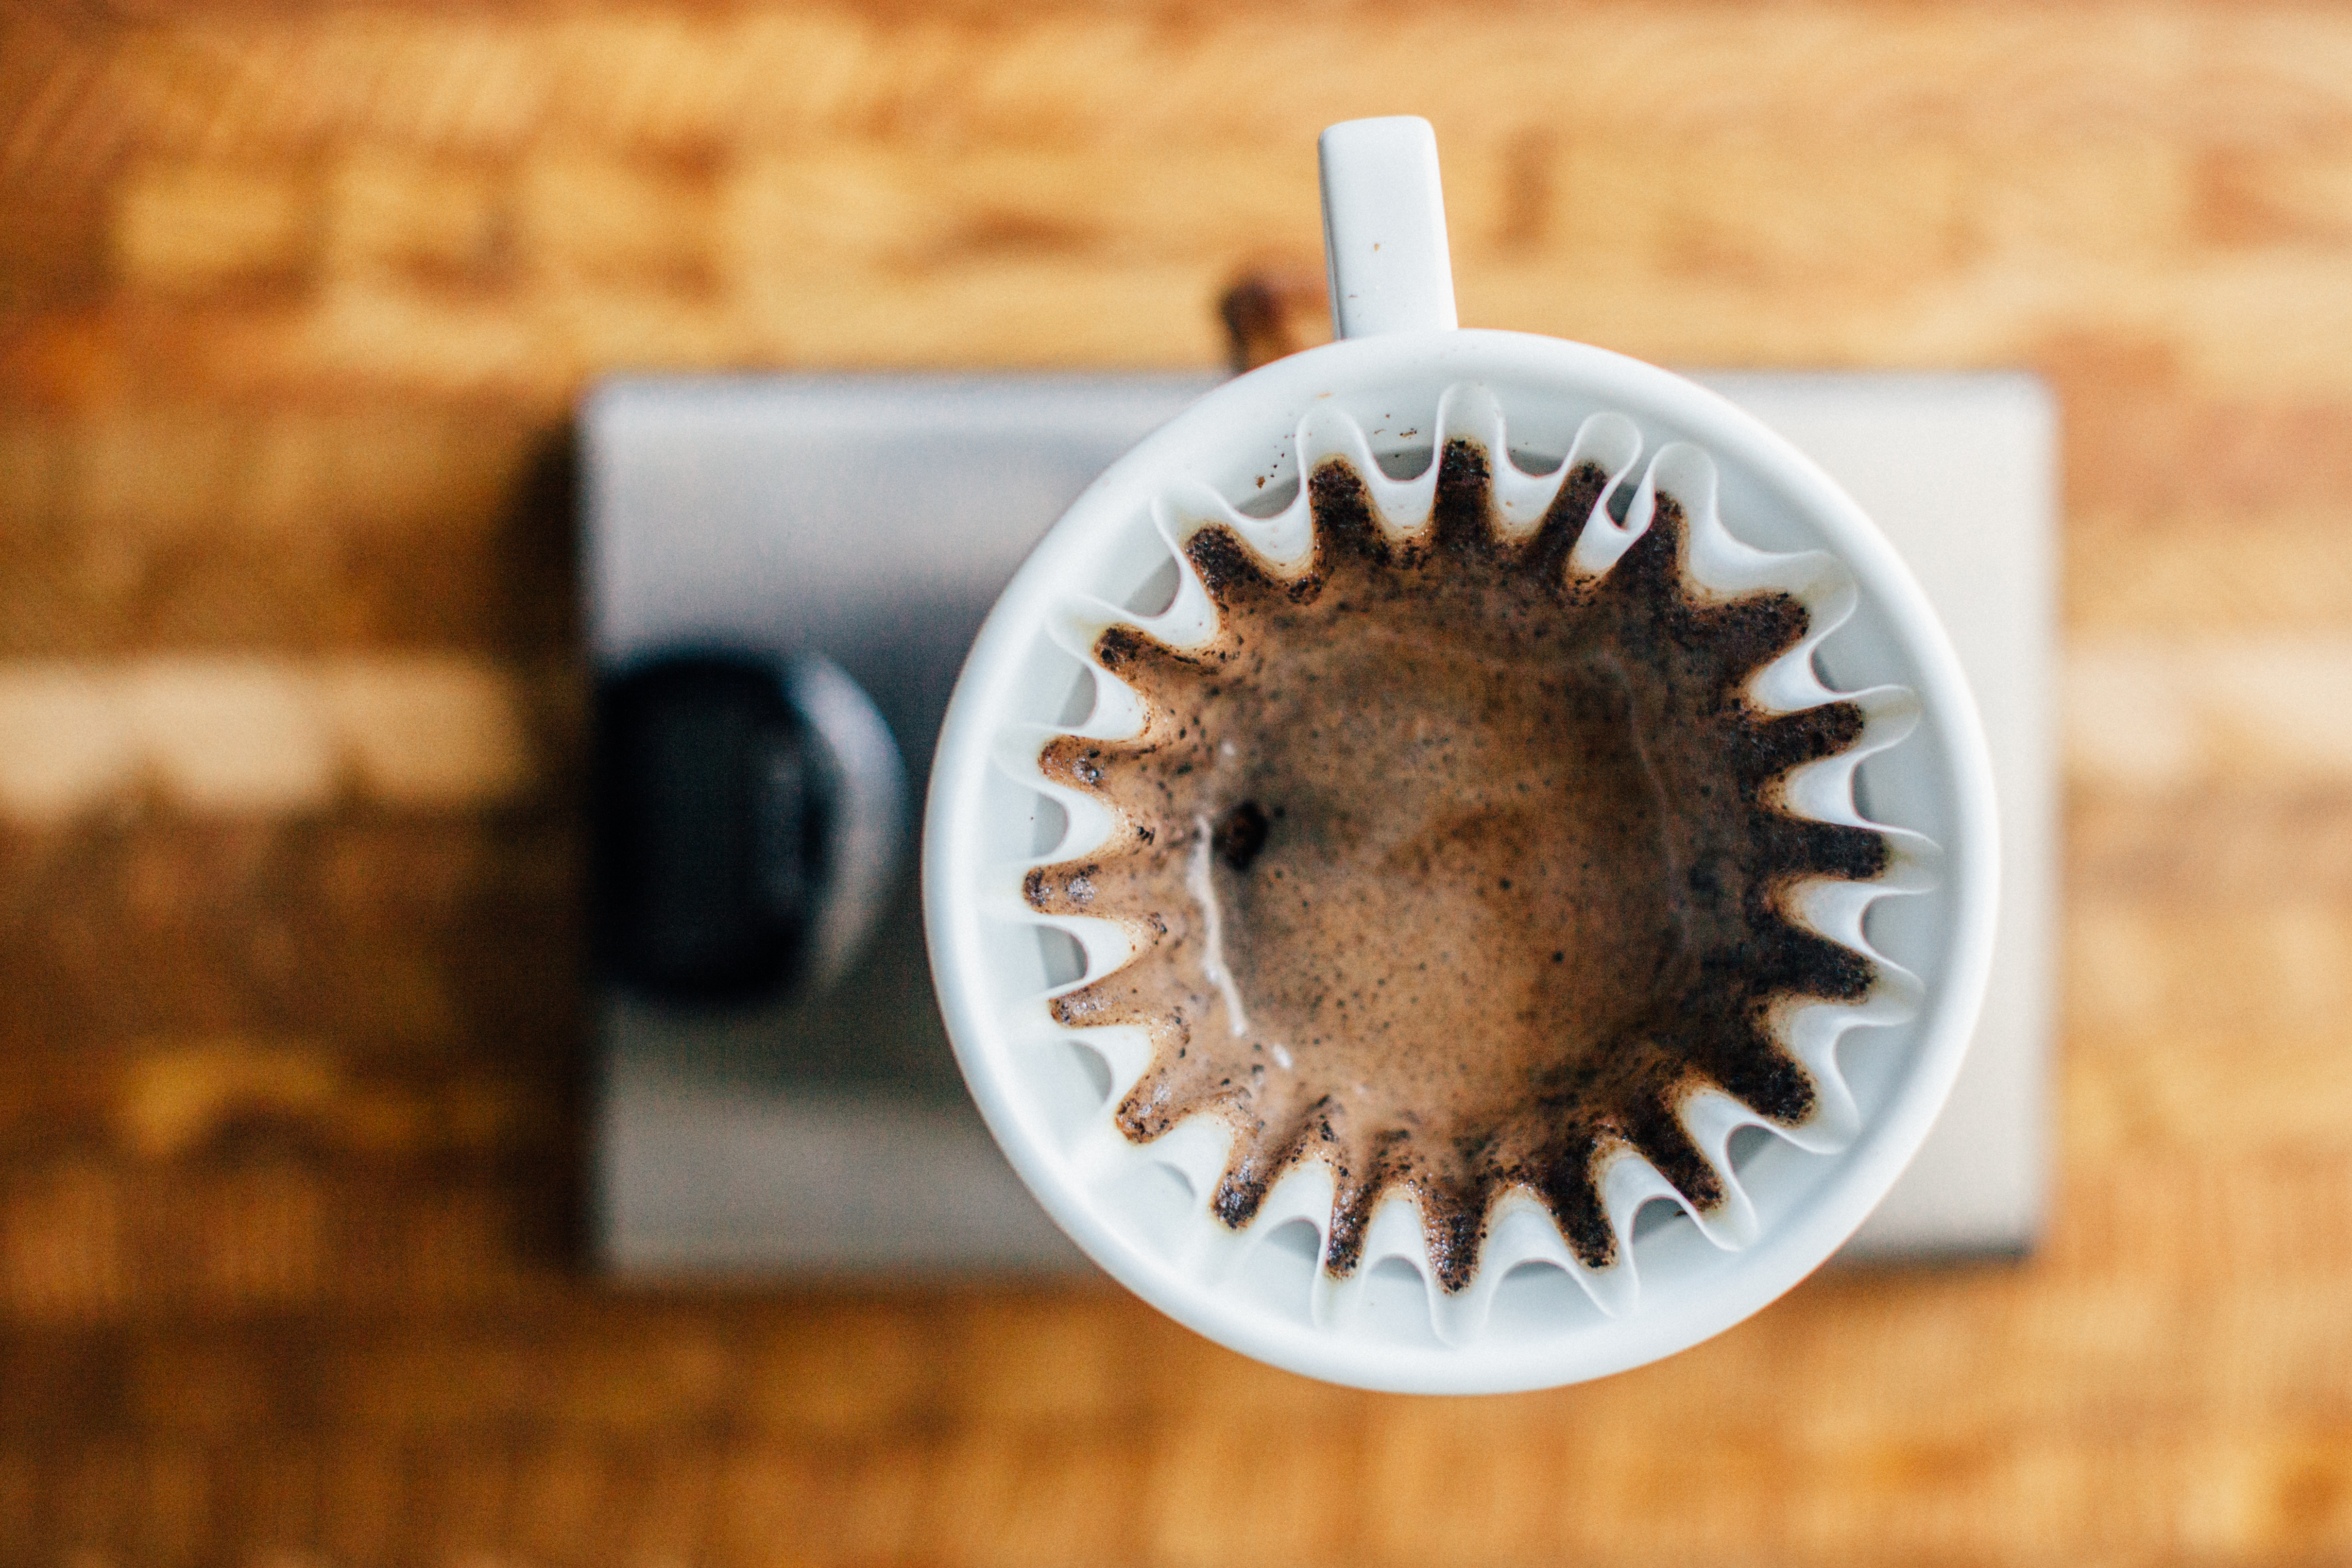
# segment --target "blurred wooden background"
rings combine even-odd
[[[861,0],[788,11],[685,0],[329,10],[295,0],[0,11],[0,1564],[1499,1563],[2321,1563],[2352,1552],[2352,14],[2269,5],[1958,7],[1885,0],[1745,8],[1678,0],[1531,8]],[[2065,405],[2067,834],[2058,1185],[2050,1246],[2029,1264],[1825,1276],[1708,1347],[1603,1384],[1513,1399],[1412,1403],[1309,1385],[1216,1351],[1108,1289],[624,1297],[580,1271],[572,621],[564,424],[583,378],[615,366],[1207,365],[1219,356],[1212,298],[1245,260],[1317,255],[1313,134],[1339,117],[1424,112],[1444,145],[1464,315],[1699,365],[2032,366]]]

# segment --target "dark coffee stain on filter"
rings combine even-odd
[[[1205,528],[1186,547],[1221,613],[1212,644],[1177,650],[1129,626],[1104,632],[1095,656],[1142,697],[1147,721],[1131,741],[1058,737],[1043,748],[1043,771],[1114,806],[1124,828],[1088,858],[1033,872],[1025,892],[1038,910],[1119,919],[1139,944],[1131,963],[1053,1004],[1066,1026],[1142,1025],[1154,1046],[1148,1070],[1114,1112],[1127,1137],[1144,1143],[1198,1113],[1227,1117],[1240,1134],[1212,1203],[1226,1225],[1247,1225],[1277,1179],[1302,1158],[1327,1158],[1339,1180],[1325,1262],[1339,1274],[1356,1267],[1373,1207],[1391,1189],[1418,1194],[1435,1271],[1449,1289],[1471,1279],[1496,1199],[1515,1187],[1539,1196],[1581,1261],[1599,1268],[1617,1256],[1597,1180],[1602,1155],[1630,1145],[1703,1209],[1727,1196],[1720,1174],[1685,1132],[1676,1110],[1693,1091],[1715,1085],[1775,1123],[1800,1123],[1816,1104],[1813,1082],[1775,1036],[1774,1014],[1799,998],[1861,999],[1874,980],[1868,960],[1792,922],[1784,900],[1800,879],[1876,877],[1890,857],[1877,832],[1800,819],[1783,808],[1780,784],[1791,768],[1853,745],[1865,721],[1848,701],[1771,715],[1747,701],[1746,682],[1805,635],[1807,610],[1780,592],[1721,600],[1689,586],[1684,509],[1662,494],[1651,528],[1599,579],[1570,580],[1569,554],[1607,482],[1589,465],[1569,475],[1538,531],[1515,543],[1495,531],[1486,453],[1460,441],[1444,450],[1432,528],[1402,547],[1378,529],[1360,476],[1335,459],[1312,475],[1313,557],[1285,576],[1223,526]],[[1223,984],[1210,951],[1205,886],[1219,919]]]

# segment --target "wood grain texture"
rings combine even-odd
[[[732,1564],[2322,1563],[2352,1560],[2352,16],[2312,5],[1818,4],[1748,9],[1677,0],[1556,6],[1139,5],[558,3],[496,9],[216,0],[0,14],[0,1568]],[[615,1294],[582,1271],[575,658],[567,409],[590,377],[617,368],[1213,364],[1226,351],[1214,301],[1244,268],[1318,268],[1313,135],[1334,118],[1424,112],[1442,141],[1465,320],[1565,333],[1685,365],[2028,366],[2051,379],[2065,417],[2066,818],[2057,1187],[2047,1247],[2019,1265],[1825,1273],[1716,1342],[1601,1384],[1506,1399],[1409,1402],[1314,1385],[1219,1352],[1104,1286]]]

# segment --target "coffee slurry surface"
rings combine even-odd
[[[1053,1004],[1066,1026],[1142,1025],[1153,1043],[1150,1067],[1114,1113],[1127,1137],[1144,1143],[1201,1112],[1225,1116],[1239,1133],[1212,1204],[1226,1225],[1247,1225],[1277,1179],[1303,1158],[1328,1159],[1339,1183],[1325,1262],[1338,1273],[1354,1268],[1375,1204],[1398,1188],[1419,1196],[1433,1264],[1449,1289],[1469,1281],[1495,1199],[1517,1187],[1545,1202],[1580,1259],[1598,1268],[1617,1255],[1597,1182],[1601,1155],[1630,1144],[1703,1208],[1725,1198],[1722,1178],[1681,1128],[1677,1106],[1709,1084],[1782,1124],[1807,1117],[1816,1091],[1771,1028],[1775,1011],[1800,998],[1859,999],[1874,980],[1867,959],[1790,923],[1782,899],[1799,879],[1874,877],[1889,858],[1879,834],[1797,818],[1779,805],[1783,774],[1855,742],[1864,716],[1850,702],[1766,715],[1742,695],[1748,678],[1805,635],[1805,608],[1777,592],[1726,601],[1695,594],[1683,569],[1685,516],[1662,495],[1653,524],[1604,576],[1571,579],[1569,554],[1606,481],[1596,468],[1576,470],[1531,538],[1507,544],[1492,527],[1486,455],[1459,441],[1444,451],[1431,528],[1398,547],[1375,526],[1362,480],[1337,460],[1311,477],[1314,557],[1285,577],[1223,527],[1204,529],[1186,547],[1219,610],[1218,634],[1206,647],[1173,649],[1129,626],[1103,633],[1095,658],[1140,694],[1147,718],[1134,740],[1055,739],[1040,757],[1046,775],[1095,794],[1117,810],[1121,827],[1097,854],[1031,873],[1025,893],[1037,910],[1118,920],[1138,941],[1135,959]]]

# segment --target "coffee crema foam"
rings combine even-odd
[[[1458,439],[1443,449],[1430,527],[1402,544],[1381,531],[1358,471],[1328,458],[1309,478],[1313,555],[1286,574],[1222,524],[1202,529],[1183,548],[1218,610],[1214,637],[1180,649],[1126,625],[1101,633],[1093,657],[1139,696],[1145,722],[1129,741],[1059,735],[1042,749],[1042,773],[1110,805],[1119,824],[1103,849],[1029,873],[1024,891],[1037,911],[1118,921],[1138,949],[1129,963],[1051,1004],[1064,1026],[1140,1025],[1152,1045],[1149,1066],[1113,1114],[1126,1138],[1143,1144],[1202,1112],[1224,1117],[1238,1134],[1211,1205],[1227,1226],[1245,1226],[1290,1168],[1320,1157],[1337,1180],[1324,1263],[1336,1275],[1356,1268],[1373,1209],[1392,1190],[1416,1195],[1437,1279],[1454,1291],[1471,1280],[1496,1200],[1517,1188],[1541,1200],[1583,1265],[1606,1267],[1619,1253],[1598,1180],[1605,1155],[1630,1147],[1704,1211],[1726,1201],[1725,1179],[1684,1130],[1679,1107],[1711,1086],[1784,1127],[1811,1115],[1817,1089],[1775,1026],[1804,1000],[1860,1001],[1874,986],[1874,963],[1789,917],[1790,890],[1809,878],[1873,879],[1891,863],[1878,832],[1792,816],[1780,787],[1790,769],[1853,746],[1865,718],[1851,701],[1769,714],[1745,696],[1749,678],[1805,637],[1809,612],[1785,592],[1714,597],[1688,579],[1685,509],[1660,492],[1651,526],[1599,577],[1572,572],[1570,553],[1609,481],[1591,464],[1568,474],[1539,526],[1516,543],[1496,531],[1486,451]]]

